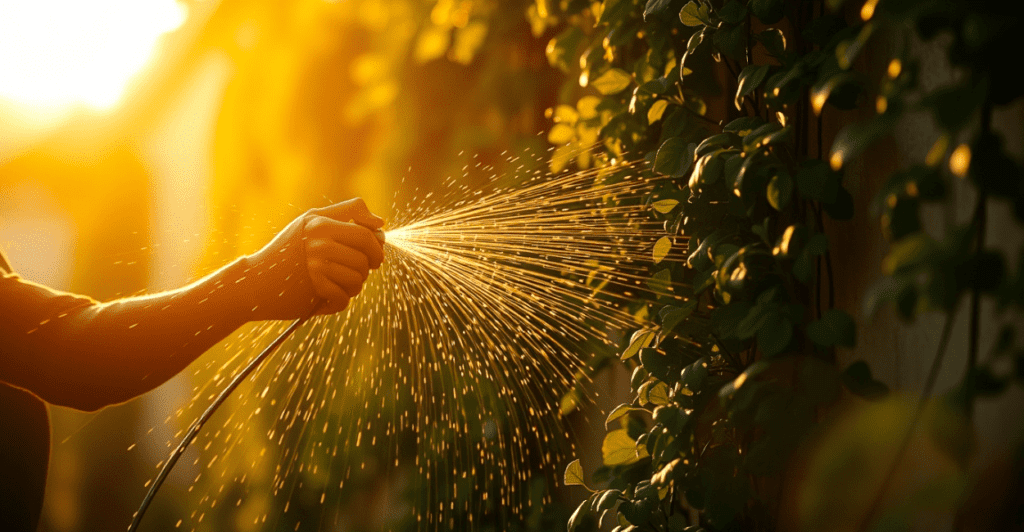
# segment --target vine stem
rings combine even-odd
[[[977,363],[980,338],[980,291],[978,285],[977,272],[975,272],[974,282],[971,291],[968,359],[965,374],[965,381],[971,378]],[[984,249],[987,220],[987,192],[980,189],[974,216],[974,222],[976,234],[975,249],[975,256],[980,257]],[[992,105],[990,101],[986,100],[981,111],[980,122],[980,133],[985,134],[989,133],[991,126]],[[974,407],[974,397],[973,388],[969,383],[965,383],[968,391],[968,396],[965,414],[969,421],[973,419]]]

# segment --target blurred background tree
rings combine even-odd
[[[48,101],[31,101],[9,73],[0,83],[0,114],[5,142],[0,148],[0,241],[17,270],[29,278],[103,299],[178,286],[255,248],[303,210],[358,195],[388,218],[397,191],[404,202],[433,188],[449,175],[472,185],[507,170],[508,153],[547,149],[539,136],[562,79],[544,60],[544,40],[524,15],[531,2],[400,0],[301,1],[181,2],[162,12],[139,12],[116,2],[93,2],[86,10],[42,3],[37,11],[11,11],[10,24],[49,37],[18,46],[5,40],[4,54],[52,74],[37,80],[37,87],[59,87],[62,67],[54,58],[83,42],[125,35],[115,46],[137,48],[151,55],[96,99],[67,88]],[[201,359],[196,368],[141,399],[93,414],[53,409],[54,436],[44,524],[46,530],[116,529],[127,523],[167,445],[191,418],[182,415],[207,367]],[[274,463],[255,471],[249,463],[221,464],[209,475],[192,462],[210,457],[192,450],[157,502],[148,530],[175,529],[180,518],[203,529],[265,529],[267,516],[282,512],[284,502],[267,495],[250,497],[243,506],[213,506],[200,493],[214,492],[238,470],[248,474],[251,484],[269,492]],[[402,524],[381,490],[392,489],[371,478],[354,479],[357,495],[337,510],[342,529],[375,529]],[[98,76],[98,62],[110,49],[98,49],[81,59]],[[238,350],[229,342],[204,358],[218,361]],[[532,494],[545,492],[544,483],[533,483]],[[62,40],[53,36],[63,28],[70,34]]]

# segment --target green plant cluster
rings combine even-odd
[[[1008,328],[984,365],[978,355],[979,299],[993,297],[1001,307],[1024,306],[1024,256],[1012,270],[1006,257],[984,245],[988,203],[1009,202],[1019,222],[1024,220],[1024,170],[992,127],[992,112],[1024,95],[1005,59],[1022,19],[1019,7],[998,2],[871,0],[859,5],[827,1],[741,0],[537,0],[528,13],[535,30],[559,29],[546,49],[550,64],[571,75],[547,138],[555,147],[551,161],[553,171],[645,158],[647,176],[659,184],[649,199],[652,216],[664,221],[666,236],[655,246],[649,287],[668,292],[652,305],[658,327],[635,331],[620,357],[632,371],[632,400],[609,413],[600,467],[590,482],[599,485],[569,519],[568,530],[586,530],[610,521],[617,530],[774,530],[782,502],[781,478],[791,456],[843,394],[876,400],[889,392],[862,360],[839,368],[835,348],[854,346],[857,336],[852,315],[835,307],[835,279],[826,227],[871,208],[890,247],[877,288],[864,295],[866,310],[891,301],[906,319],[931,311],[945,312],[947,325],[923,395],[930,395],[959,301],[970,299],[970,355],[962,384],[947,397],[951,413],[931,431],[940,446],[961,464],[968,459],[971,409],[976,396],[999,393],[1024,377],[1024,358]],[[873,205],[858,205],[844,182],[848,166],[889,135],[905,115],[932,115],[940,133],[926,159],[889,177]],[[923,230],[920,211],[927,205],[952,201],[949,191],[956,180],[969,182],[978,199],[971,221],[940,234]],[[920,84],[915,46],[941,48],[957,76],[950,84],[928,89]],[[868,119],[851,120],[830,139],[824,139],[822,114],[849,111]],[[579,459],[566,468],[565,484],[586,486]],[[1006,356],[1015,360],[1015,373],[997,369]],[[664,261],[671,253],[686,260]]]

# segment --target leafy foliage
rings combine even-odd
[[[651,216],[664,221],[667,233],[653,249],[650,286],[655,292],[680,285],[691,302],[687,309],[651,302],[661,330],[636,330],[620,358],[633,369],[633,400],[612,410],[595,482],[605,485],[580,504],[569,523],[570,532],[612,519],[618,530],[721,530],[774,528],[780,501],[776,484],[790,456],[844,391],[874,401],[888,393],[863,361],[838,368],[834,349],[856,344],[855,319],[835,307],[827,220],[847,220],[860,208],[844,183],[845,169],[890,133],[904,112],[930,111],[943,133],[925,162],[892,175],[877,201],[881,232],[892,242],[877,289],[864,296],[867,310],[892,301],[906,319],[931,309],[952,313],[963,295],[998,297],[1004,305],[1024,305],[1024,259],[1012,277],[1005,257],[984,247],[985,204],[993,196],[1009,201],[1024,221],[1024,174],[989,125],[994,106],[1009,103],[1024,93],[996,56],[1012,47],[1012,27],[1021,21],[1020,8],[995,3],[868,1],[856,12],[837,0],[823,4],[777,0],[605,0],[598,2],[563,2],[551,13],[565,28],[547,45],[550,64],[569,72],[571,81],[560,92],[568,107],[594,109],[586,126],[601,149],[590,159],[575,161],[582,168],[640,156],[648,162],[647,175],[671,177],[650,197]],[[951,63],[967,72],[957,83],[925,93],[916,78],[918,63],[903,44],[878,75],[864,58],[880,35],[900,43],[941,33],[953,34],[946,49]],[[919,211],[928,202],[944,201],[949,177],[969,179],[980,194],[973,222],[939,237],[922,230]],[[967,410],[974,396],[1001,392],[1008,379],[973,361],[962,386]],[[874,108],[869,119],[847,123],[827,146],[822,137],[821,113]],[[560,152],[570,144],[570,135],[553,135],[548,137],[556,147],[551,165],[558,172],[571,164]],[[969,133],[975,139],[950,150],[952,140]],[[684,254],[686,263],[662,265],[671,254]],[[943,445],[963,461],[965,446]],[[569,466],[576,482],[578,461]]]

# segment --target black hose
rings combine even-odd
[[[309,316],[297,319],[255,358],[239,372],[206,410],[192,425],[187,433],[172,453],[154,481],[134,517],[127,532],[136,532],[146,511],[171,470],[187,448],[197,436],[199,431],[227,398],[253,370],[260,366],[270,355],[302,325],[320,309],[319,303]]]

